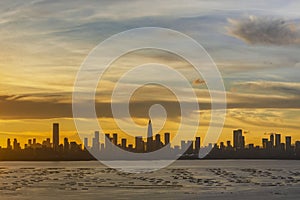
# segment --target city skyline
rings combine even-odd
[[[186,141],[182,140],[179,145],[171,145],[171,140],[169,131],[162,135],[160,134],[151,135],[151,119],[148,123],[147,137],[136,136],[134,144],[127,142],[127,138],[119,138],[117,133],[109,134],[105,134],[104,143],[100,141],[100,132],[96,130],[90,146],[88,138],[84,138],[84,144],[79,144],[74,141],[69,141],[68,137],[64,137],[63,142],[59,142],[59,123],[54,123],[52,127],[52,139],[46,138],[42,143],[38,143],[35,138],[28,139],[28,143],[24,144],[24,149],[16,138],[7,140],[6,147],[0,147],[0,160],[5,161],[23,160],[32,161],[63,161],[74,160],[83,161],[101,159],[123,160],[125,158],[118,154],[118,148],[127,151],[137,153],[147,153],[166,148],[169,155],[179,155],[178,159],[199,159],[199,152],[210,152],[202,158],[205,159],[300,159],[300,141],[296,141],[292,143],[292,136],[285,136],[285,141],[283,142],[281,134],[276,133],[272,133],[267,137],[261,139],[262,145],[247,144],[245,136],[243,134],[243,130],[239,129],[232,131],[232,140],[228,140],[224,142],[217,143],[206,146],[201,145],[201,138],[197,137],[193,140]],[[165,157],[163,156],[156,159],[161,159]],[[117,149],[112,148],[113,144]],[[168,155],[165,159],[170,159]]]
[[[87,149],[91,151],[99,151],[107,147],[110,143],[125,150],[141,152],[149,152],[157,150],[168,144],[171,144],[171,134],[169,131],[162,134],[157,133],[153,135],[151,119],[148,120],[147,137],[137,136],[134,137],[134,143],[131,142],[126,138],[119,137],[118,133],[105,133],[104,140],[100,141],[100,131],[94,131],[93,136],[89,138],[83,138],[80,144],[75,141],[71,141],[66,137],[60,134],[60,123],[52,123],[52,142],[49,136],[40,143],[34,138],[29,138],[27,143],[23,144],[23,148],[16,138],[12,139],[8,138],[6,142],[6,146],[0,146],[0,148],[12,149],[17,150],[29,148],[51,148],[57,152],[59,148],[61,149],[70,148],[69,144],[78,145],[80,149]],[[251,148],[261,148],[266,149],[275,147],[283,149],[294,148],[298,145],[300,148],[300,141],[294,139],[294,143],[291,136],[278,133],[268,133],[261,139],[261,143],[257,144],[246,142],[245,132],[241,129],[232,130],[232,138],[227,140],[209,144],[208,146],[204,146],[200,137],[195,137],[195,140],[181,140],[181,144],[173,144],[170,148],[181,148],[185,145],[191,145],[194,150],[199,151],[200,148],[205,148],[211,146],[230,147],[236,150],[238,149]],[[282,137],[286,140],[283,143]],[[58,139],[63,137],[63,140]]]

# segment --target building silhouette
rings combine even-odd
[[[167,132],[165,133],[164,134],[164,144],[167,145],[170,143],[170,134],[171,133]]]
[[[153,135],[152,124],[151,119],[149,119],[147,131],[147,142],[146,149],[149,153],[150,152],[154,150],[153,145]]]
[[[94,136],[92,146],[92,150],[95,154],[96,153],[100,151],[100,142],[99,131],[95,131],[94,134]]]
[[[35,138],[29,138],[23,149],[17,138],[14,138],[12,142],[10,138],[7,139],[6,148],[0,148],[0,160],[94,160],[94,152],[100,159],[106,152],[118,159],[116,148],[112,148],[113,146],[128,151],[138,153],[145,153],[155,151],[165,147],[168,152],[173,155],[180,155],[180,159],[197,159],[200,149],[212,149],[204,159],[300,159],[300,141],[296,141],[292,143],[292,136],[285,136],[285,142],[281,142],[281,134],[277,133],[271,133],[269,138],[262,138],[260,146],[252,143],[246,145],[242,129],[233,130],[233,146],[230,140],[206,146],[201,146],[201,138],[197,137],[193,140],[186,141],[182,140],[180,145],[171,145],[171,132],[164,132],[163,137],[158,133],[153,135],[151,120],[149,120],[147,130],[147,139],[140,136],[134,137],[134,144],[129,144],[126,138],[119,138],[117,133],[113,133],[111,138],[109,133],[105,134],[104,143],[100,143],[100,135],[99,131],[95,131],[92,140],[92,146],[88,147],[88,138],[84,138],[84,145],[78,144],[74,141],[70,141],[66,136],[61,145],[59,142],[59,123],[53,123],[53,144],[49,137],[39,143]],[[89,151],[93,152],[92,156]]]
[[[88,138],[84,138],[84,147],[85,149],[89,149],[88,142]]]
[[[270,144],[271,148],[274,147],[274,136],[273,132],[270,136]]]
[[[232,146],[236,149],[239,149],[244,148],[245,145],[244,136],[242,136],[242,130],[240,129],[236,130],[234,130],[233,133],[233,145],[235,146]]]
[[[53,123],[53,148],[56,152],[58,150],[59,146],[59,124],[57,123]],[[35,140],[34,143],[35,145]]]

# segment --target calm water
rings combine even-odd
[[[88,162],[0,162],[0,199],[62,199],[134,199],[233,199],[237,198],[250,199],[300,199],[300,161],[253,160],[195,160],[185,161],[177,161],[167,168],[150,173],[143,173],[133,174],[122,172],[108,168],[96,161]]]

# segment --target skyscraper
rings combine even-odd
[[[118,134],[117,133],[113,133],[113,144],[117,146],[118,144]]]
[[[7,149],[12,149],[11,142],[11,140],[9,139],[7,139]]]
[[[245,138],[246,137],[242,136],[241,139],[240,143],[241,141],[240,145],[240,148],[245,148]]]
[[[88,138],[84,138],[84,148],[87,149],[88,149]]]
[[[164,144],[167,145],[170,143],[170,133],[166,132],[164,135]]]
[[[267,138],[263,138],[262,141],[262,145],[265,150],[267,148],[268,140]]]
[[[236,149],[242,148],[243,144],[243,141],[242,130],[240,129],[236,130],[234,130],[233,133],[233,147]]]
[[[190,154],[194,153],[193,152],[193,141],[187,141],[188,148],[187,149],[185,153]]]
[[[289,151],[292,149],[291,142],[291,136],[286,136],[285,140],[286,140],[285,144],[286,142],[286,150]]]
[[[196,153],[198,153],[200,149],[201,138],[200,137],[196,137],[195,145],[195,149]]]
[[[19,142],[18,144],[16,137],[13,142],[13,148],[14,150],[18,150],[19,148]]]
[[[105,150],[109,152],[112,146],[111,141],[110,134],[106,133],[105,136]]]
[[[53,148],[56,152],[58,150],[59,144],[59,124],[57,123],[53,123]]]
[[[151,118],[148,123],[148,129],[147,134],[147,138],[152,138],[153,136],[152,127]]]
[[[70,147],[69,143],[68,138],[64,138],[64,150],[65,152],[69,151]]]
[[[275,146],[274,145],[274,134],[272,134],[270,135],[270,139],[271,147]]]
[[[136,152],[140,153],[143,152],[143,141],[141,136],[136,136],[135,139],[135,144]]]
[[[95,153],[96,151],[96,153],[100,151],[100,146],[99,135],[99,131],[95,131],[93,140],[92,149]]]
[[[156,134],[155,137],[155,150],[157,150],[161,148],[162,146],[160,135],[161,134]]]
[[[153,151],[153,145],[154,147],[153,140],[153,136],[152,125],[151,118],[148,123],[147,138],[146,151],[150,152]]]
[[[275,134],[275,145],[278,149],[280,147],[281,141],[281,134]]]
[[[123,138],[122,137],[121,143],[121,147],[124,149],[128,148],[127,147],[127,139]]]

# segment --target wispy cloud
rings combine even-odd
[[[288,96],[296,96],[300,97],[300,83],[296,82],[282,82],[264,81],[260,81],[254,82],[256,81],[252,81],[248,82],[245,82],[235,83],[232,89],[233,91],[237,91],[241,92],[242,91],[247,93],[248,92],[258,94],[258,93],[263,94],[274,94]]]

